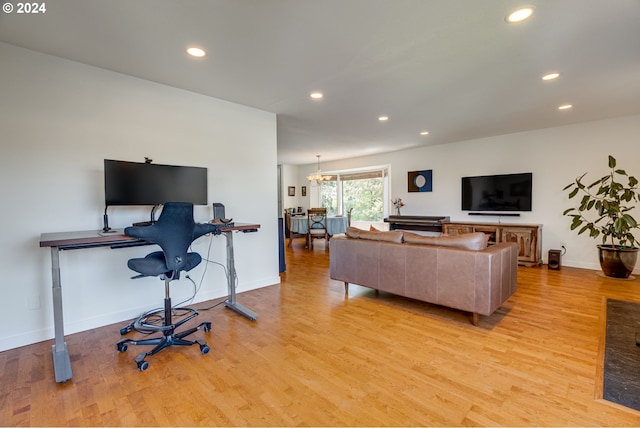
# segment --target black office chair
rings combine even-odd
[[[128,344],[137,345],[157,345],[151,350],[140,354],[134,359],[139,369],[143,371],[149,367],[145,358],[156,353],[169,346],[199,344],[201,352],[206,355],[210,349],[203,339],[188,340],[184,338],[204,327],[205,332],[211,331],[211,322],[206,322],[177,334],[176,329],[198,315],[198,311],[191,308],[172,308],[170,293],[170,282],[179,279],[181,271],[189,271],[198,265],[202,259],[198,253],[187,251],[195,239],[208,233],[220,234],[220,230],[214,224],[195,224],[193,217],[193,204],[173,202],[165,204],[157,222],[150,226],[132,226],[125,229],[125,235],[144,240],[159,245],[163,251],[152,252],[143,258],[136,258],[128,260],[128,267],[141,274],[132,278],[157,276],[164,280],[165,284],[164,310],[146,312],[120,331],[123,336],[133,330],[146,333],[161,332],[164,336],[140,340],[122,339],[116,343],[118,351],[123,352],[127,350]],[[182,318],[175,322],[171,319],[174,313],[182,313]],[[162,323],[155,322],[160,318]]]

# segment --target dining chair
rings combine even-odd
[[[327,208],[311,208],[307,211],[308,225],[307,242],[309,250],[313,248],[313,239],[325,239],[325,245],[327,246],[328,242],[327,219]]]

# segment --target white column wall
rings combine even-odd
[[[50,258],[49,249],[38,247],[41,232],[101,229],[104,203],[103,158],[143,162],[147,155],[156,163],[207,167],[209,202],[222,202],[226,208],[226,215],[238,222],[254,222],[262,225],[258,233],[234,235],[239,292],[278,283],[276,118],[274,114],[20,48],[0,42],[0,127],[1,131],[0,181],[2,240],[0,247],[0,263],[3,309],[0,313],[0,351],[53,337]],[[131,280],[132,273],[126,266],[127,258],[145,255],[152,247],[116,250],[102,248],[61,252],[61,264],[65,327],[68,334],[131,318],[144,309],[161,305],[165,288],[157,278]],[[227,287],[223,269],[216,264],[202,264],[190,274],[201,287],[196,302],[226,295]],[[110,226],[117,228],[148,219],[149,208],[109,207]],[[214,260],[225,264],[225,238],[199,238],[193,249]],[[175,300],[188,297],[192,292],[191,282],[183,279],[171,289]],[[212,207],[196,207],[196,220],[205,222],[211,218]]]

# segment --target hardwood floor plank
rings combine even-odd
[[[343,283],[328,279],[328,251],[320,240],[310,252],[297,242],[286,249],[287,272],[281,275],[283,283],[238,295],[239,301],[259,313],[258,322],[251,322],[220,306],[202,313],[199,318],[213,321],[213,331],[201,334],[212,348],[208,355],[202,355],[197,347],[169,349],[149,358],[150,368],[140,373],[132,360],[145,348],[132,346],[123,354],[116,350],[120,324],[67,336],[75,377],[65,384],[54,383],[51,340],[0,353],[0,425],[13,426],[359,426],[489,425],[526,426],[640,426],[640,413],[596,398],[601,360],[604,298],[640,301],[640,280],[622,281],[605,278],[593,271],[563,267],[560,271],[549,271],[545,267],[519,268],[518,291],[492,317],[481,317],[477,326],[471,326],[469,314],[351,285],[346,296]],[[206,302],[197,306],[207,307],[217,302]]]

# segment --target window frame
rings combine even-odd
[[[373,178],[383,178],[383,210],[382,215],[383,219],[387,217],[390,211],[390,204],[391,167],[388,163],[384,165],[379,165],[355,168],[329,171],[323,172],[323,175],[332,177],[327,181],[336,181],[337,203],[336,214],[347,215],[344,211],[344,181]],[[314,183],[315,194],[311,195],[312,206],[316,206],[320,207],[322,203],[322,183],[318,184]],[[343,181],[342,177],[348,177]]]

